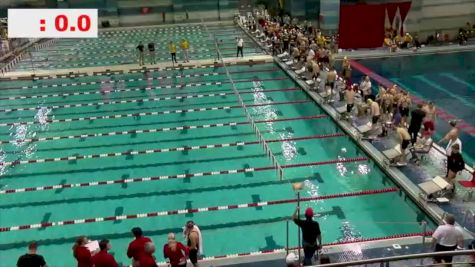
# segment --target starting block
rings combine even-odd
[[[447,202],[447,198],[443,197],[447,192],[450,188],[450,183],[448,182],[443,178],[439,176],[436,176],[436,177],[429,181],[418,184],[418,185],[422,192],[426,197],[427,200],[434,199],[438,202]]]

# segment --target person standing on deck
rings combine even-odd
[[[302,231],[302,244],[304,252],[304,266],[308,266],[312,265],[312,259],[314,256],[316,251],[322,249],[321,233],[319,223],[313,220],[314,213],[312,208],[307,208],[305,212],[305,220],[298,219],[297,213],[300,208],[298,205],[292,216],[294,223],[300,227]]]
[[[142,42],[141,40],[136,48],[138,52],[139,61],[139,65],[141,66],[144,65],[144,46]]]
[[[462,144],[460,139],[459,138],[459,130],[457,126],[457,122],[453,120],[448,123],[452,126],[451,130],[437,143],[439,144],[443,142],[448,141],[448,143],[446,147],[446,154],[447,156],[451,154],[451,149],[453,144],[459,144],[459,149],[461,154],[462,150]]]
[[[150,59],[150,63],[152,64],[156,64],[155,51],[155,44],[153,42],[149,42],[151,43],[148,43],[148,48]]]
[[[184,63],[189,62],[189,43],[187,39],[183,38],[182,39],[180,43],[180,47],[181,47],[184,59]]]
[[[169,52],[171,56],[172,64],[177,63],[176,56],[176,45],[173,41],[169,41],[168,48]]]
[[[411,136],[408,131],[403,125],[401,121],[400,120],[399,124],[396,129],[396,133],[398,134],[400,143],[400,150],[401,154],[398,159],[397,164],[401,166],[406,164],[406,150],[409,145],[411,141]]]
[[[95,255],[94,255],[92,259],[94,264],[94,267],[117,267],[119,266],[113,256],[107,252],[111,249],[111,245],[109,241],[110,240],[100,240],[99,245],[100,251]]]
[[[46,261],[44,260],[43,256],[37,254],[37,247],[38,247],[36,242],[33,242],[28,245],[28,252],[20,257],[17,262],[17,267],[47,267]]]
[[[415,142],[416,144],[418,134],[421,128],[422,124],[423,121],[426,115],[426,114],[423,109],[423,105],[422,104],[418,104],[416,109],[411,112],[411,120],[408,129],[411,136],[411,142],[414,147]]]
[[[189,258],[194,267],[199,267],[198,261],[198,257],[201,253],[201,256],[203,251],[202,238],[201,231],[197,225],[195,225],[193,221],[188,221],[185,226],[184,229],[184,234],[187,241],[187,245],[189,250]]]
[[[365,76],[363,80],[360,84],[360,88],[364,101],[367,101],[370,97],[372,94],[372,88],[371,90],[372,85],[369,76]]]
[[[137,263],[140,259],[141,255],[145,253],[145,244],[151,242],[152,242],[150,238],[146,237],[143,236],[143,234],[142,229],[138,227],[133,227],[132,232],[135,238],[132,242],[130,242],[128,247],[127,254],[128,258],[132,258],[132,265],[133,267],[137,266]]]
[[[239,56],[240,53],[242,58],[243,56],[243,42],[244,42],[242,38],[240,37],[236,37],[237,47],[237,52],[236,57],[240,57]]]
[[[459,144],[453,144],[451,148],[451,153],[452,154],[448,155],[447,162],[447,173],[446,177],[447,181],[451,184],[452,188],[452,192],[455,192],[455,181],[457,174],[465,169],[465,163],[463,158],[461,154],[460,153],[460,148]]]
[[[463,248],[463,236],[462,231],[455,226],[455,219],[453,215],[449,214],[445,216],[445,224],[437,227],[435,231],[432,236],[432,246],[435,252],[450,251],[454,251],[459,247]],[[435,264],[443,262],[446,263],[451,263],[453,256],[437,256],[433,258]]]
[[[433,135],[432,134],[435,130],[436,108],[433,102],[429,102],[428,104],[423,107],[423,109],[426,114],[423,124],[424,126],[424,134],[422,134],[426,137],[429,136]]]

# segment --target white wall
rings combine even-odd
[[[434,34],[436,30],[440,30],[444,34],[448,34],[450,38],[454,38],[458,32],[458,29],[465,26],[466,22],[470,21],[472,24],[475,23],[475,0],[413,0],[406,24],[407,30],[410,32],[418,33],[422,39],[431,34]]]

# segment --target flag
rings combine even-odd
[[[392,27],[395,30],[397,30],[397,34],[399,34],[400,36],[402,29],[402,20],[399,7],[398,7],[396,11],[396,12],[395,16],[393,20]]]
[[[385,12],[385,18],[384,25],[385,31],[389,31],[387,30],[391,29],[391,24],[388,13],[388,9],[386,7]]]

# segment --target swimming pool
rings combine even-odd
[[[190,56],[191,60],[202,59],[212,59],[216,57],[214,38],[221,41],[220,48],[224,57],[236,57],[236,37],[241,36],[244,40],[244,55],[260,54],[260,50],[240,29],[232,25],[223,25],[218,23],[212,25],[192,24],[184,26],[152,27],[137,28],[118,31],[100,31],[99,38],[91,39],[58,39],[53,46],[37,51],[30,50],[31,55],[23,59],[16,67],[16,71],[40,69],[70,68],[114,65],[138,63],[136,47],[141,40],[146,47],[149,42],[154,42],[156,51],[156,62],[167,62],[171,61],[168,49],[169,40],[173,40],[177,46],[177,61],[183,61],[179,45],[181,38],[187,38],[190,43]],[[145,64],[149,64],[148,52],[145,52]],[[213,35],[210,39],[206,26]]]
[[[460,119],[464,121],[459,124],[461,131],[460,137],[463,143],[463,151],[468,163],[472,162],[475,158],[475,118],[473,115],[475,112],[475,52],[463,52],[440,54],[409,56],[405,56],[394,58],[384,58],[359,60],[359,62],[373,71],[406,89],[413,95],[426,101],[433,101],[438,108],[446,112],[456,119]],[[439,140],[450,129],[446,118],[438,117],[436,131],[436,140]]]
[[[284,179],[280,181],[257,139],[236,98],[223,68],[205,67],[154,72],[148,74],[134,73],[66,79],[2,82],[0,135],[3,166],[0,182],[1,203],[0,208],[0,262],[11,267],[31,239],[37,241],[50,266],[72,266],[74,261],[70,249],[76,236],[86,234],[92,239],[110,238],[116,259],[123,263],[130,263],[124,254],[131,239],[130,228],[140,225],[159,247],[165,243],[167,232],[179,233],[186,220],[194,220],[203,230],[205,256],[222,255],[284,247],[286,243],[286,221],[295,209],[295,202],[280,200],[295,200],[291,182],[306,182],[302,197],[312,197],[363,191],[369,193],[351,197],[338,197],[305,202],[302,207],[312,206],[317,212],[325,243],[420,232],[420,220],[427,220],[431,230],[435,224],[401,191],[375,194],[369,190],[390,189],[396,186],[336,125],[304,92],[273,63],[228,67],[236,86],[261,132],[284,169]],[[297,228],[290,226],[290,245],[297,245]],[[98,92],[114,80],[110,94],[106,98]],[[274,206],[252,203],[277,201]],[[157,260],[164,260],[158,248]]]

